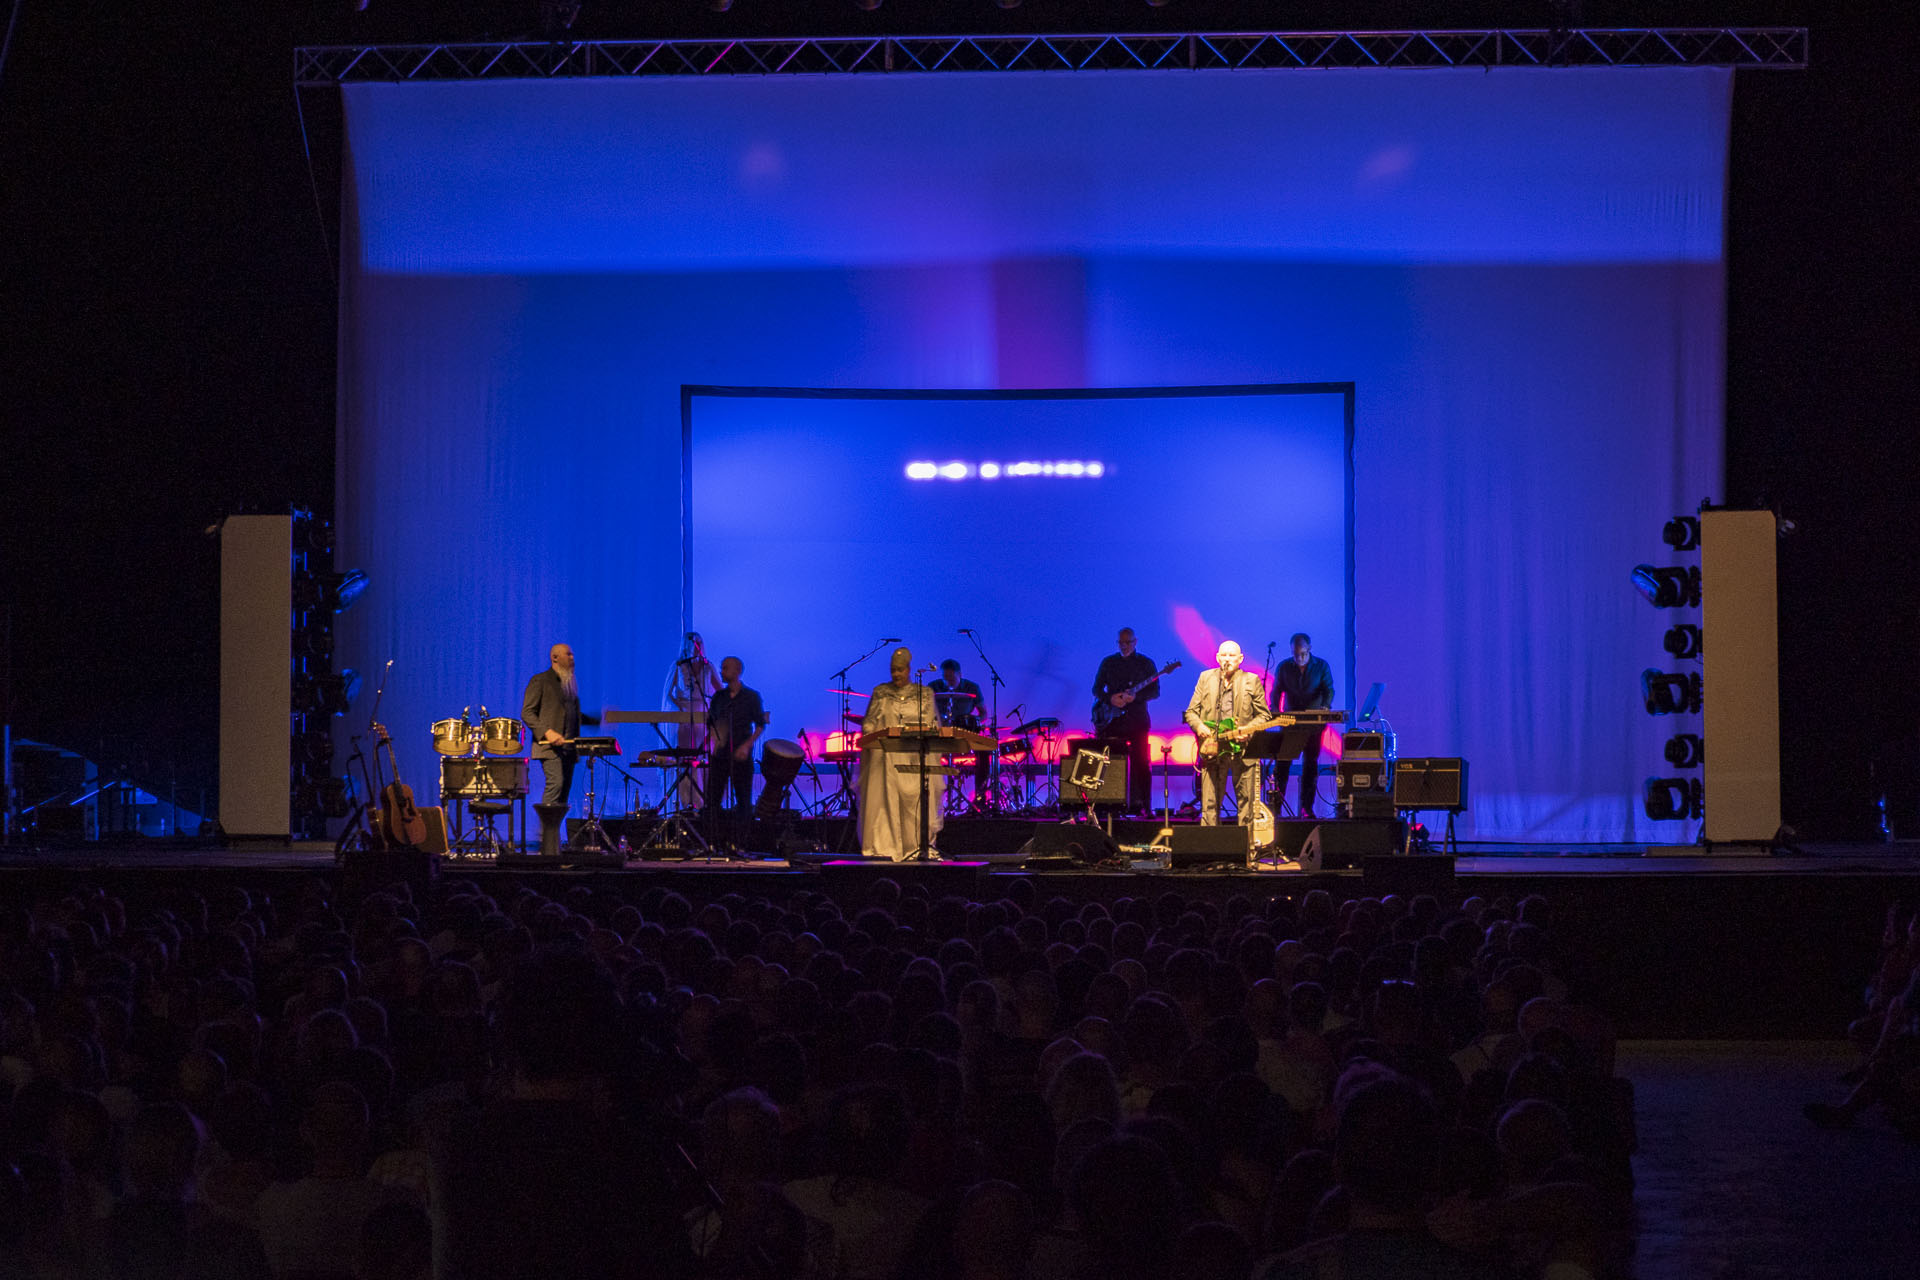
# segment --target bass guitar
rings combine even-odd
[[[1112,697],[1126,696],[1130,697],[1171,672],[1178,669],[1184,664],[1176,659],[1168,663],[1153,675],[1093,703],[1091,718],[1096,735],[1102,732],[1125,712],[1126,708],[1113,706]]]
[[[376,752],[380,744],[386,746],[392,780],[383,790],[380,818],[381,832],[389,848],[417,848],[425,844],[427,837],[425,821],[416,805],[412,789],[401,781],[391,736],[384,725],[375,723],[372,727],[376,737]]]

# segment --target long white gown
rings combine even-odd
[[[918,850],[920,826],[920,782],[915,772],[896,770],[894,764],[919,761],[917,752],[862,746],[860,776],[862,856],[903,861]],[[862,734],[908,725],[938,726],[932,690],[923,685],[898,686],[889,681],[874,687],[862,725]],[[928,777],[929,837],[941,830],[945,775],[934,773]],[[937,757],[929,757],[929,764],[937,763]]]
[[[708,733],[705,718],[713,695],[721,685],[713,663],[703,658],[685,658],[676,661],[670,670],[662,701],[662,711],[695,712],[701,718],[698,723],[676,725],[675,743],[682,748],[707,749]],[[677,796],[662,798],[667,808],[695,809],[700,807],[702,798],[690,776],[680,781]]]

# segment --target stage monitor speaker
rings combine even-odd
[[[1425,893],[1445,898],[1455,891],[1455,858],[1441,854],[1424,854],[1415,856],[1365,855],[1361,861],[1363,881],[1369,892],[1382,895],[1392,893],[1408,896]]]
[[[1082,807],[1090,800],[1095,804],[1126,804],[1129,762],[1124,743],[1110,739],[1070,738],[1065,741],[1065,750],[1060,762],[1061,778],[1061,803],[1064,808]],[[1067,781],[1077,752],[1083,748],[1096,752],[1106,749],[1110,756],[1101,787],[1085,799],[1080,789],[1069,787]]]
[[[1370,822],[1321,823],[1308,834],[1299,858],[1301,870],[1312,872],[1354,867],[1366,856],[1395,854],[1401,846],[1397,834],[1398,823]]]
[[[1170,830],[1170,861],[1173,868],[1189,867],[1224,862],[1244,866],[1251,860],[1251,828],[1234,823],[1214,826],[1194,825],[1175,825]]]
[[[1392,790],[1393,807],[1397,810],[1464,812],[1468,806],[1467,762],[1462,758],[1400,758],[1394,768]]]

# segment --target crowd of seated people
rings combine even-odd
[[[998,900],[970,901],[879,878],[843,902],[817,890],[701,895],[671,889],[502,878],[385,889],[348,902],[319,877],[276,891],[162,886],[136,901],[91,884],[0,903],[0,1277],[450,1277],[718,1277],[724,1280],[1178,1280],[1316,1277],[1579,1277],[1624,1274],[1630,1251],[1632,1105],[1606,1019],[1571,990],[1545,900],[1232,896],[1223,904],[1168,889],[1104,903],[1071,901],[1017,878]]]
[[[1920,1142],[1920,911],[1908,913],[1890,904],[1883,925],[1878,963],[1865,991],[1865,1010],[1848,1027],[1848,1037],[1861,1050],[1860,1062],[1841,1079],[1851,1089],[1839,1103],[1809,1102],[1804,1109],[1807,1117],[1825,1128],[1849,1128],[1860,1115],[1879,1106],[1895,1129],[1910,1141]]]

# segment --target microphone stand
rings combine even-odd
[[[996,744],[990,754],[989,784],[991,791],[991,809],[995,814],[1001,811],[999,740],[1000,727],[997,710],[998,691],[1005,683],[978,640],[977,635],[972,629],[962,629],[980,657],[990,676],[991,717],[989,731]]]
[[[1275,679],[1273,657],[1278,641],[1270,640],[1266,650],[1262,671],[1262,684],[1267,693],[1269,711],[1276,710],[1274,694]],[[1269,758],[1262,758],[1260,792],[1263,797],[1274,792],[1274,762]],[[1285,783],[1283,778],[1280,783],[1280,790],[1284,791]]]
[[[849,723],[851,671],[872,657],[892,642],[882,639],[871,648],[849,662],[829,677],[834,683],[832,687],[838,691],[840,717],[834,727],[842,734],[844,743],[848,734],[845,726]],[[847,761],[842,760],[840,766],[841,794],[850,791],[846,777]],[[850,800],[849,805],[850,813],[857,824],[859,814],[856,805]]]

